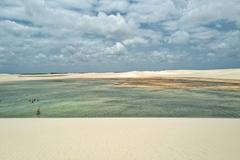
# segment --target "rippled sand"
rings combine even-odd
[[[83,119],[79,118],[73,119],[0,119],[0,160],[7,160],[74,160],[78,159],[89,160],[105,160],[109,159],[118,160],[160,160],[158,159],[168,160],[240,160],[240,155],[239,149],[240,143],[239,137],[240,133],[240,119],[173,119],[157,118],[153,119],[123,118],[103,118]]]

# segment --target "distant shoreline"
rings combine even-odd
[[[117,78],[121,79],[128,78],[153,78],[172,77],[176,77],[203,78],[225,79],[229,79],[240,80],[240,69],[217,69],[215,70],[176,70],[154,71],[141,71],[119,72],[112,72],[98,73],[94,72],[88,73],[56,73],[58,72],[50,73],[37,73],[25,74],[27,73],[21,74],[0,74],[0,82],[8,81],[41,80],[46,80],[67,79],[78,79],[76,78],[82,79],[86,78],[87,79],[91,78],[92,79],[102,79]]]
[[[136,70],[120,71],[105,71],[101,72],[100,70],[100,72],[96,71],[91,71],[87,72],[83,71],[77,72],[27,72],[11,73],[3,72],[1,73],[0,71],[0,75],[2,74],[17,75],[15,74],[22,75],[31,75],[48,74],[72,74],[70,73],[77,74],[94,73],[118,73],[135,72],[154,72],[171,71],[208,71],[212,70],[210,71],[217,70],[235,70],[240,69],[240,68],[218,68],[216,69],[171,69],[155,70]]]

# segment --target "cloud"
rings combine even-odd
[[[109,13],[114,12],[126,13],[128,10],[129,3],[128,0],[115,1],[109,0],[101,0],[100,2],[99,0],[99,5],[97,9],[97,10],[101,12],[105,12]]]
[[[191,68],[201,68],[201,66],[220,68],[225,66],[240,67],[240,38],[240,3],[236,0],[229,0],[226,4],[226,0],[214,0],[210,1],[206,0],[199,1],[195,0],[124,0],[119,1],[103,0],[18,0],[11,1],[5,0],[0,0],[0,72],[9,71],[16,72],[20,70],[34,71],[35,66],[46,71],[51,71],[53,66],[61,71],[63,66],[71,71],[92,70],[98,66],[98,70],[105,70],[110,69],[123,70],[150,69],[159,69],[171,67],[172,69]],[[207,59],[211,56],[211,64]]]
[[[178,31],[174,33],[173,33],[169,40],[169,43],[178,44],[184,44],[188,42],[190,37],[189,33],[188,33],[184,31]]]
[[[120,42],[116,42],[116,44],[111,47],[106,48],[106,53],[111,54],[119,54],[123,53],[126,49],[124,45]]]
[[[210,46],[211,49],[214,50],[219,49],[223,49],[227,47],[227,44],[222,42],[220,43],[215,43]]]
[[[132,34],[136,28],[135,24],[130,22],[127,22],[120,14],[114,15],[107,15],[103,12],[99,12],[97,16],[92,16],[84,15],[79,18],[79,21],[76,22],[77,27],[80,27],[78,28],[86,31],[84,32],[92,32],[97,34],[101,34],[107,37],[112,37],[117,36],[121,37],[125,35],[126,36],[128,36]]]
[[[170,0],[150,0],[146,1],[144,0],[140,0],[136,2],[129,6],[129,11],[127,17],[128,19],[136,21],[138,23],[159,22],[158,21],[170,18],[170,16],[172,16],[176,15],[178,11],[175,7],[174,3]]]
[[[47,58],[45,54],[40,53],[35,56],[37,59],[43,59]]]
[[[206,0],[200,1],[193,0],[189,2],[187,7],[184,11],[183,15],[180,19],[179,21],[183,27],[189,27],[193,26],[206,24],[212,21],[218,20],[221,19],[228,19],[234,21],[238,21],[240,20],[240,16],[239,12],[240,4],[235,0],[228,1],[228,3],[227,4],[225,0],[216,0],[208,1]]]
[[[135,46],[141,44],[147,44],[148,42],[149,41],[145,39],[140,37],[135,37],[133,38],[124,40],[123,43],[124,45],[129,46]]]
[[[168,52],[170,51],[153,51],[151,54],[152,57],[153,55],[155,61],[156,59],[161,61],[162,62],[173,63],[177,61],[182,58],[183,55],[181,54],[176,54],[178,55]]]

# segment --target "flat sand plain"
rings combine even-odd
[[[0,160],[76,160],[80,159],[87,160],[159,160],[228,160],[240,160],[240,155],[239,149],[240,143],[239,137],[240,133],[240,119],[207,119],[161,118],[74,118],[60,119],[29,118],[25,119],[0,119]]]

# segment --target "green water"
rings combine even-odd
[[[41,111],[40,117],[219,117],[240,118],[240,92],[234,91],[219,91],[203,89],[194,89],[190,90],[182,89],[173,89],[149,90],[138,88],[121,88],[110,85],[116,82],[113,80],[46,80],[42,81],[25,81],[0,83],[0,117],[36,117],[36,111],[39,107]],[[28,101],[33,98],[37,98],[39,101],[32,103]]]

